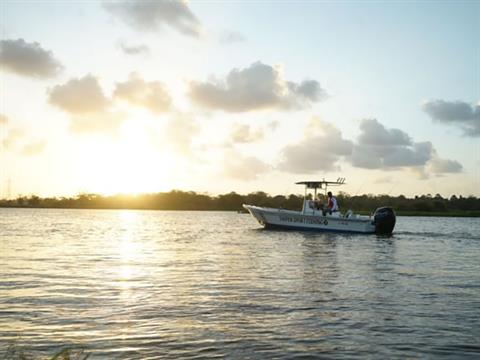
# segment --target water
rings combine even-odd
[[[0,209],[0,357],[12,343],[29,355],[50,356],[63,347],[84,348],[91,358],[247,358],[407,358],[474,358],[480,356],[480,219],[399,217],[393,238],[381,238],[374,235],[352,235],[270,231],[261,230],[250,215],[222,212],[181,212],[88,210]]]

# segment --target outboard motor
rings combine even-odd
[[[375,210],[374,216],[375,232],[378,234],[391,234],[394,228],[396,221],[396,216],[394,210],[390,207],[382,207]]]

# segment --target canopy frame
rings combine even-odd
[[[325,196],[327,196],[328,188],[330,186],[339,186],[345,184],[345,178],[339,178],[335,181],[326,181],[324,178],[320,181],[306,181],[296,182],[296,184],[305,186],[304,199],[302,213],[305,213],[306,204],[308,192],[309,188],[314,190],[314,198],[315,202],[317,198],[317,191],[324,188]]]

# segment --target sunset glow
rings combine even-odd
[[[212,193],[265,191],[273,195],[300,192],[293,184],[298,180],[346,177],[346,193],[405,194],[479,195],[480,78],[478,41],[480,8],[478,2],[402,3],[301,2],[297,4],[188,2],[24,2],[2,2],[0,57],[1,70],[0,135],[0,198],[34,194],[42,196],[69,196],[81,193],[104,194],[158,192],[178,189]]]

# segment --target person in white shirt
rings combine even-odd
[[[330,191],[327,193],[328,197],[328,203],[327,208],[330,214],[331,214],[334,212],[340,211],[339,210],[339,209],[336,198],[334,197]]]

